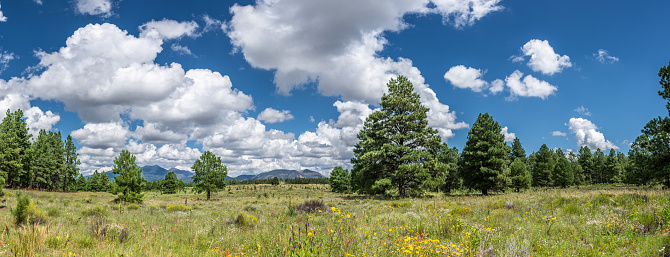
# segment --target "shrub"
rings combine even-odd
[[[250,226],[254,225],[257,221],[257,218],[251,215],[244,213],[240,213],[235,219],[235,221],[234,221],[237,226],[244,227]]]
[[[183,205],[177,204],[179,205],[168,205],[167,207],[167,211],[171,212],[175,212],[179,211],[184,212],[191,211],[191,208]]]
[[[327,211],[328,209],[322,200],[306,200],[305,202],[301,204],[296,207],[296,210],[306,212],[316,212],[319,210],[323,211]]]
[[[58,209],[53,208],[48,210],[47,215],[50,217],[56,217],[60,216],[60,212],[59,209]]]
[[[134,204],[131,204],[127,206],[127,209],[130,210],[136,210],[140,208],[138,205]]]
[[[70,199],[64,199],[63,202],[64,206],[67,206],[65,207],[70,206],[68,205],[72,202],[71,201]]]
[[[29,215],[29,210],[28,210],[30,203],[30,199],[26,196],[18,192],[17,197],[17,202],[16,206],[12,212],[13,217],[14,216],[16,226],[25,223]]]
[[[83,210],[82,211],[82,215],[87,216],[91,216],[102,217],[106,216],[108,211],[107,208],[104,207],[100,205],[98,205],[96,206],[87,208]]]
[[[243,210],[247,212],[254,212],[256,211],[256,207],[252,205],[248,205],[244,207]]]

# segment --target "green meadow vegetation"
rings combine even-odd
[[[328,185],[282,185],[233,185],[216,194],[208,202],[204,194],[194,194],[189,190],[166,195],[155,191],[145,193],[143,203],[115,203],[115,195],[104,192],[83,192],[71,193],[7,190],[1,214],[0,255],[7,256],[670,256],[670,196],[666,190],[646,187],[597,186],[563,189],[545,189],[485,196],[455,190],[451,195],[431,194],[421,198],[381,198],[362,195],[333,193]],[[28,200],[23,211],[23,223],[16,225],[17,197]]]

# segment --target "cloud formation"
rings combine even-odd
[[[104,17],[108,17],[112,14],[111,10],[112,6],[111,0],[76,0],[75,4],[75,8],[77,12],[81,14],[94,15],[100,15]],[[41,5],[41,0],[37,3]]]
[[[552,134],[552,136],[560,136],[564,137],[567,136],[567,133],[559,131],[553,131]]]
[[[267,108],[264,110],[259,114],[257,119],[269,123],[274,123],[283,122],[287,120],[291,120],[294,118],[292,114],[291,115],[289,110],[284,110],[280,111],[272,108]]]
[[[573,110],[576,112],[582,115],[589,116],[591,116],[591,114],[588,108],[584,107],[585,106],[580,106]]]
[[[504,141],[507,142],[513,142],[516,137],[515,133],[512,133],[508,132],[508,127],[506,126],[507,127],[503,127],[501,131],[501,134],[503,134],[505,138]]]
[[[186,21],[182,22],[166,19],[158,21],[153,20],[144,24],[139,27],[140,33],[140,37],[158,37],[166,39],[174,39],[179,38],[184,36],[193,37],[199,36],[196,32],[199,26],[195,21]]]
[[[516,70],[509,76],[505,78],[506,85],[510,88],[511,94],[508,100],[513,100],[517,97],[538,97],[542,99],[546,99],[550,95],[554,94],[554,93],[558,88],[552,85],[545,81],[542,81],[528,74],[522,81],[523,73],[518,70]]]
[[[603,133],[599,132],[597,126],[590,121],[586,119],[580,118],[571,118],[569,121],[569,128],[574,135],[575,133],[575,140],[578,146],[588,146],[591,150],[599,149],[603,150],[614,149],[619,149],[619,147],[607,140],[605,138]]]
[[[525,60],[524,56],[530,56],[530,60],[527,64],[533,71],[542,73],[546,75],[552,75],[572,66],[569,56],[557,54],[547,40],[533,39],[523,45],[521,49],[523,56],[513,56],[512,58],[513,62],[520,62]]]
[[[461,65],[451,67],[444,75],[444,78],[456,87],[464,89],[470,89],[475,92],[480,92],[488,86],[488,82],[481,79],[481,78],[486,71],[469,67]]]
[[[0,22],[6,22],[8,20],[6,16],[5,17],[3,13],[0,9]],[[0,7],[1,9],[1,4]]]
[[[594,58],[601,63],[611,63],[618,62],[619,60],[619,58],[614,56],[609,55],[608,51],[603,49],[599,49],[596,53],[593,54]]]

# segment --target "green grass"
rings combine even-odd
[[[142,204],[115,204],[113,195],[105,193],[60,193],[33,191],[23,191],[40,210],[48,210],[43,224],[16,226],[10,211],[16,204],[16,197],[5,197],[7,208],[0,209],[0,256],[188,256],[344,256],[512,256],[660,256],[670,253],[662,248],[670,249],[670,196],[666,190],[630,187],[597,187],[537,190],[488,196],[470,195],[460,192],[448,196],[437,194],[418,199],[385,199],[356,195],[333,194],[325,185],[238,185],[214,195],[211,201],[204,200],[205,196],[189,193],[166,195],[148,191]],[[321,206],[317,208],[304,208],[304,206]],[[8,190],[13,195],[18,191]]]

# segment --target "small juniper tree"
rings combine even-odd
[[[191,168],[196,174],[192,177],[195,184],[196,184],[194,189],[197,193],[206,192],[207,196],[207,200],[210,200],[212,192],[216,192],[220,191],[224,188],[225,184],[224,180],[227,175],[227,167],[221,163],[221,158],[209,151],[204,152],[198,160],[197,159]]]
[[[144,194],[141,193],[143,184],[145,179],[142,175],[142,170],[136,163],[136,157],[126,150],[122,150],[119,156],[114,161],[114,166],[111,173],[119,175],[115,177],[116,185],[119,187],[115,190],[115,193],[120,193],[117,200],[125,202],[136,202],[141,203],[143,199]]]

